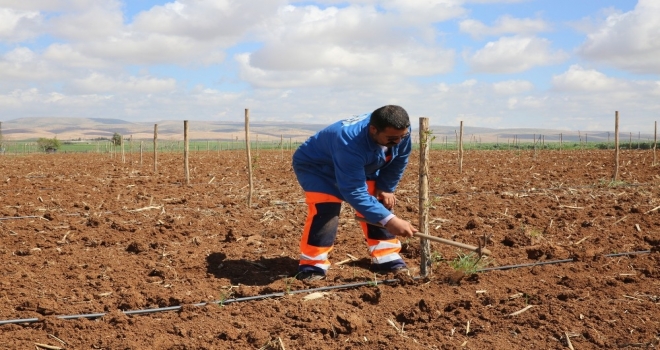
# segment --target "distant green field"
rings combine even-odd
[[[561,142],[535,143],[531,142],[505,143],[501,142],[495,143],[468,142],[463,144],[463,150],[577,150],[614,149],[614,142]],[[62,153],[122,153],[122,147],[113,145],[108,139],[101,141],[61,141],[61,145],[57,152]],[[245,141],[216,141],[194,140],[189,142],[189,148],[191,152],[211,151],[246,150]],[[13,141],[0,142],[0,153],[13,154],[43,153],[45,151],[40,149],[35,140]],[[298,147],[301,142],[287,142],[286,140],[282,143],[273,141],[265,142],[251,142],[249,147],[253,150],[290,150]],[[123,152],[127,153],[146,152],[153,152],[153,141],[124,141]],[[159,152],[183,152],[184,141],[168,141],[164,140],[157,143]],[[619,145],[620,149],[653,149],[655,145],[651,142],[621,142]],[[459,148],[456,142],[430,142],[431,150],[442,150],[455,151]],[[413,146],[416,150],[420,146],[414,142]]]

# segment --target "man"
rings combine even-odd
[[[394,192],[405,170],[411,150],[410,123],[407,112],[401,106],[387,105],[365,114],[334,123],[308,139],[293,154],[293,169],[301,186],[305,192],[308,214],[300,243],[301,255],[297,279],[311,281],[324,278],[330,265],[328,256],[333,247],[337,232],[341,203],[346,200],[367,222],[381,224],[385,228],[365,223],[361,223],[372,261],[371,270],[384,273],[391,272],[399,273],[408,271],[405,263],[400,256],[401,244],[396,236],[410,237],[418,230],[408,222],[395,216],[391,211],[396,203]]]

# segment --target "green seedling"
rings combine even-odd
[[[220,298],[218,303],[217,303],[219,307],[224,307],[227,300],[231,298],[233,296],[233,292],[230,290],[226,293],[224,292],[220,294]]]
[[[467,254],[463,254],[459,253],[458,257],[448,263],[454,270],[463,272],[466,275],[470,275],[474,274],[479,270],[487,266],[491,263],[491,259],[485,256],[480,256],[473,252]]]
[[[544,233],[543,230],[533,227],[528,227],[523,224],[521,224],[520,229],[521,232],[525,235],[529,236],[532,241],[539,239],[543,236]]]
[[[528,235],[533,239],[541,238],[543,235],[543,231],[537,228],[532,228],[528,231]]]
[[[378,284],[377,275],[375,272],[373,275],[373,280],[371,280],[366,284],[372,287],[378,287]]]
[[[441,253],[437,251],[433,251],[431,254],[430,259],[431,263],[435,263],[435,264],[439,263],[444,260],[444,259]]]
[[[285,281],[285,294],[291,294],[292,286],[293,281],[297,278],[294,276],[295,277],[285,278],[284,283]]]

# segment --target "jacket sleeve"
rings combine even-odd
[[[411,153],[412,145],[411,137],[407,137],[399,146],[399,152],[395,158],[385,167],[379,171],[379,174],[376,180],[376,187],[381,190],[387,192],[394,192],[400,181],[407,165],[410,153]]]
[[[366,182],[366,177],[364,168],[367,161],[367,155],[360,153],[360,150],[356,150],[345,144],[338,145],[333,155],[333,160],[335,168],[335,174],[338,188],[346,202],[350,204],[354,209],[365,217],[370,222],[378,222],[392,213],[387,209],[373,196],[369,194]]]

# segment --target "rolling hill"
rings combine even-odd
[[[110,139],[115,132],[134,139],[153,139],[154,125],[158,124],[158,138],[166,140],[183,140],[183,121],[135,122],[118,119],[94,118],[42,118],[21,118],[0,122],[1,135],[6,140],[28,140],[42,137],[63,140],[86,140],[102,138]],[[576,131],[522,128],[499,129],[465,126],[463,134],[464,143],[473,142],[512,142],[516,139],[522,142],[530,142],[541,137],[546,142],[556,142],[561,138],[565,141],[586,141],[593,142],[614,141],[613,131]],[[250,124],[251,139],[265,140],[290,139],[294,141],[302,141],[325,126],[326,124],[273,122],[255,122]],[[202,121],[190,120],[189,125],[189,138],[193,140],[244,140],[244,122]],[[433,133],[436,143],[455,142],[459,132],[459,126],[433,126],[429,126]],[[620,133],[621,143],[630,140],[653,141],[654,134]],[[417,129],[416,121],[413,121],[413,130]],[[413,131],[414,137],[417,131]]]

